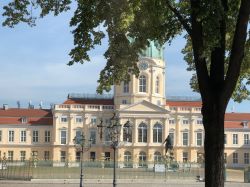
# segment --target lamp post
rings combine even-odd
[[[73,138],[73,141],[75,145],[76,150],[80,152],[80,187],[83,187],[83,153],[88,151],[91,147],[91,143],[92,141],[91,139],[87,140],[86,140],[84,135],[83,132],[78,136],[75,136],[74,140]]]
[[[116,155],[117,149],[119,145],[120,138],[121,128],[122,125],[119,123],[119,119],[116,115],[115,112],[113,116],[110,120],[110,123],[104,126],[101,119],[101,123],[98,125],[97,125],[101,140],[103,135],[103,130],[105,127],[108,131],[108,132],[110,139],[111,143],[111,147],[113,150],[113,158],[114,156],[113,163],[113,187],[115,187],[117,186],[116,171]],[[129,123],[127,123],[123,126],[126,128],[128,128],[130,127]],[[128,130],[127,132],[129,132]]]

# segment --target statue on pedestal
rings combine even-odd
[[[173,149],[173,144],[172,139],[169,134],[163,143],[164,144],[165,142],[165,155],[167,155],[168,150],[170,150],[170,154],[171,153]]]

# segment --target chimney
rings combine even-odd
[[[3,108],[4,110],[8,110],[8,104],[3,104]]]
[[[21,106],[20,104],[20,101],[17,101],[17,106],[19,110]]]

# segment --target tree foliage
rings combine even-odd
[[[70,24],[74,38],[74,47],[70,52],[71,60],[68,65],[90,61],[88,52],[96,46],[102,44],[102,39],[107,35],[109,42],[108,50],[104,54],[107,60],[107,64],[100,74],[98,92],[109,91],[112,84],[117,84],[123,80],[128,81],[131,74],[139,75],[137,64],[140,52],[146,48],[151,40],[158,41],[160,45],[170,42],[175,36],[186,31],[187,44],[183,51],[186,60],[189,66],[187,70],[195,70],[195,74],[190,81],[193,89],[200,92],[202,100],[202,111],[205,134],[205,159],[206,163],[205,172],[206,187],[224,187],[224,115],[228,102],[232,95],[237,102],[247,98],[250,92],[247,87],[250,83],[250,31],[249,26],[250,0],[131,0],[9,0],[9,4],[5,5],[3,14],[6,18],[2,25],[12,27],[21,22],[34,26],[37,16],[41,18],[51,13],[55,15],[68,10],[72,7],[76,7]],[[104,27],[102,31],[99,26]]]
[[[145,1],[137,0],[78,0],[74,1],[68,0],[13,0],[3,7],[4,11],[3,16],[7,17],[2,25],[12,27],[20,22],[34,26],[37,18],[41,18],[49,14],[53,14],[56,16],[60,13],[68,10],[72,7],[76,7],[74,14],[69,24],[73,28],[72,33],[74,36],[74,47],[69,54],[71,58],[69,65],[76,63],[83,63],[90,60],[88,52],[97,45],[101,45],[106,32],[109,39],[109,47],[105,54],[107,61],[107,65],[101,72],[99,82],[98,92],[109,91],[111,85],[119,83],[122,80],[128,80],[132,73],[138,76],[139,72],[135,62],[138,60],[138,55],[148,44],[148,40],[156,40],[162,45],[167,42],[171,42],[174,37],[185,30],[187,31],[187,45],[183,51],[185,58],[189,65],[188,70],[195,70],[192,47],[190,40],[191,24],[191,6],[190,1],[156,0],[149,0]],[[202,0],[197,10],[197,19],[202,22],[203,44],[202,55],[206,56],[208,70],[210,66],[210,58],[211,50],[220,44],[220,20],[226,17],[226,51],[225,56],[227,63],[225,63],[225,76],[235,28],[241,0],[218,1],[220,0]],[[250,83],[249,57],[249,53],[246,53],[241,70],[241,76],[238,82],[236,91],[233,96],[238,102],[250,95],[246,85]],[[195,73],[191,81],[191,86],[195,91],[199,91]],[[245,50],[249,52],[249,35],[246,44]],[[100,31],[100,25],[104,28]],[[130,41],[133,37],[133,42]]]

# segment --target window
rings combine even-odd
[[[76,152],[76,157],[75,158],[76,162],[80,162],[81,156],[81,152],[79,151]]]
[[[130,152],[129,151],[125,151],[124,156],[124,167],[128,168],[132,168],[132,156]]]
[[[187,162],[188,160],[188,152],[183,152],[183,162]]]
[[[9,161],[13,161],[14,152],[12,151],[8,151],[8,159]]]
[[[2,140],[2,131],[0,129],[0,143]]]
[[[61,151],[60,154],[60,160],[61,162],[65,162],[66,160],[66,151]]]
[[[139,77],[139,92],[146,92],[146,76],[142,75]]]
[[[67,131],[65,130],[61,130],[60,133],[60,140],[61,144],[66,144],[67,140]]]
[[[105,151],[104,156],[105,161],[110,161],[110,152],[106,152]]]
[[[44,160],[49,160],[50,158],[50,152],[48,151],[44,151]]]
[[[50,142],[50,131],[46,130],[45,133],[45,142]]]
[[[123,101],[122,99],[122,104],[127,104],[127,100],[125,98]]]
[[[93,161],[95,161],[96,157],[96,152],[90,152],[90,159]]]
[[[107,142],[111,141],[111,139],[108,129],[105,128],[104,131],[104,138],[105,142]]]
[[[244,145],[248,145],[249,143],[249,134],[244,134]]]
[[[187,119],[183,119],[182,124],[184,125],[188,125],[189,124],[189,120]]]
[[[20,158],[21,162],[24,162],[26,158],[26,151],[20,151]]]
[[[8,141],[10,142],[14,142],[14,130],[9,130],[8,133]]]
[[[132,128],[129,128],[125,126],[123,126],[123,141],[128,142],[132,142]]]
[[[124,82],[123,85],[123,93],[129,93],[129,83],[128,82]]]
[[[61,123],[67,123],[68,121],[68,117],[66,116],[61,116]]]
[[[173,118],[169,119],[169,124],[175,124],[175,120],[176,119]]]
[[[21,123],[27,123],[27,117],[21,117]]]
[[[97,123],[97,117],[96,116],[92,116],[91,119],[91,124],[93,124],[93,125]]]
[[[80,139],[82,134],[83,134],[82,130],[78,129],[77,131],[76,129],[76,135],[75,133],[76,140],[79,140]]]
[[[96,131],[92,131],[94,130],[90,131],[90,134],[91,144],[96,144]]]
[[[156,78],[155,89],[155,93],[159,93],[160,81],[158,75]]]
[[[238,144],[238,134],[233,134],[233,144],[236,145]]]
[[[200,125],[204,124],[203,123],[202,119],[197,119],[196,124]]]
[[[202,141],[203,143],[202,137],[202,133],[201,132],[197,132],[196,136],[196,140],[197,146],[202,146]]]
[[[20,142],[26,142],[26,131],[24,130],[23,129],[20,133]]]
[[[162,161],[162,157],[160,151],[159,153],[158,151],[154,153],[154,162],[156,163],[160,163]]]
[[[233,153],[233,164],[238,164],[238,153]]]
[[[249,164],[249,153],[244,153],[244,164]]]
[[[76,116],[75,118],[75,122],[78,123],[82,123],[83,122],[82,117],[83,116]]]
[[[188,146],[188,133],[187,132],[183,132],[182,136],[183,134],[183,146]]]
[[[156,143],[161,143],[162,141],[162,125],[158,123],[154,125],[153,130],[153,142]]]
[[[139,155],[139,167],[146,167],[147,166],[146,163],[146,153],[144,152],[140,152]]]
[[[146,143],[147,141],[147,125],[143,123],[141,123],[138,128],[138,142],[142,142]]]
[[[39,142],[38,141],[38,137],[39,135],[38,130],[34,130],[33,132],[33,136],[32,141],[35,143]]]

